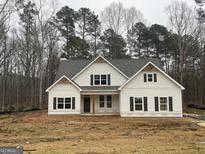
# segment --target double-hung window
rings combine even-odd
[[[100,75],[94,75],[94,85],[100,85]]]
[[[102,94],[99,98],[99,104],[100,108],[104,108],[105,104],[105,100],[103,95]]]
[[[69,97],[70,98],[65,98],[65,109],[71,109],[71,98]]]
[[[167,97],[160,97],[160,111],[167,111],[168,109],[168,104]]]
[[[113,96],[109,95],[107,97],[107,108],[112,108],[112,97]]]
[[[59,109],[63,109],[64,107],[64,98],[60,98],[56,99],[58,100],[57,105],[58,110]]]
[[[135,97],[135,111],[143,111],[143,101],[142,97]]]
[[[107,75],[101,75],[101,85],[107,85]]]

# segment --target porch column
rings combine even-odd
[[[95,98],[96,98],[94,94],[92,97],[93,110],[93,114],[95,114]]]

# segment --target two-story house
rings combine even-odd
[[[112,59],[110,60],[106,59],[102,56],[98,56],[95,60],[82,60],[76,59],[62,60],[57,73],[55,81],[46,91],[48,92],[48,114],[83,114],[106,115],[119,115],[123,117],[182,117],[182,91],[185,88],[164,72],[158,59]]]

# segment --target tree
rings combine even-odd
[[[135,24],[140,22],[143,23],[145,22],[145,19],[143,18],[143,14],[134,7],[129,7],[131,8],[126,9],[125,14],[124,21],[127,33],[129,29],[130,30]]]
[[[77,12],[67,6],[63,7],[62,6],[61,10],[56,13],[56,16],[54,24],[58,27],[60,32],[61,32],[62,36],[66,41],[63,47],[64,52],[65,51],[66,54],[62,55],[67,57],[65,58],[88,58],[89,52],[88,54],[89,45],[86,41],[85,39],[85,35],[87,31],[87,21],[85,23],[85,19],[86,21],[87,19],[87,15],[85,15],[88,10],[86,9],[79,9],[82,11],[78,12]],[[75,23],[76,25],[78,20],[79,24],[79,27],[82,32],[80,30],[79,34],[83,37],[81,38],[77,36],[76,35]]]
[[[101,19],[107,30],[108,29],[113,29],[115,33],[119,35],[123,33],[125,29],[124,28],[124,24],[125,10],[122,3],[116,3],[114,2],[112,3],[101,12]]]
[[[199,7],[197,10],[198,15],[198,19],[200,22],[204,22],[205,20],[205,10],[203,8],[205,1],[203,0],[195,0],[196,3]]]
[[[169,33],[166,27],[156,24],[153,24],[149,29],[150,33],[151,45],[153,49],[153,55],[154,53],[155,57],[160,58],[160,54],[166,54],[165,51],[166,53],[167,48],[165,43],[167,43],[167,40],[169,36]]]
[[[181,2],[175,1],[167,7],[167,14],[171,25],[173,29],[177,34],[177,36],[178,36],[176,41],[178,42],[177,47],[179,51],[180,59],[179,69],[180,77],[180,81],[182,85],[184,80],[183,81],[184,68],[186,56],[186,43],[188,40],[188,35],[194,35],[194,33],[198,33],[196,31],[196,27],[194,27],[196,22],[194,17],[193,16],[194,13],[193,12],[188,5],[184,2]]]
[[[102,38],[100,38],[104,47],[107,51],[104,51],[105,56],[107,56],[109,58],[120,58],[127,57],[126,52],[126,43],[122,36],[115,33],[114,30],[110,29],[109,29],[105,31],[104,30],[103,36],[100,37]]]
[[[88,32],[91,38],[90,41],[90,49],[93,50],[93,54],[95,58],[97,55],[97,51],[99,48],[99,43],[98,43],[101,33],[101,23],[98,18],[98,15],[92,15],[91,19],[92,17],[92,19],[90,23],[90,26],[88,28]]]
[[[84,50],[87,49],[89,49],[88,46],[89,43],[86,44],[87,41],[93,39],[94,41],[94,56],[96,56],[97,44],[97,39],[99,38],[100,34],[100,24],[101,24],[99,20],[97,14],[96,16],[94,12],[91,12],[89,8],[80,8],[78,11],[78,28],[79,26],[78,34],[80,34],[82,41],[81,40],[82,44],[82,53],[88,52]],[[92,45],[91,42],[90,44]]]
[[[66,52],[67,58],[73,58],[75,55],[75,50],[71,50],[73,49],[71,41],[72,38],[72,41],[75,36],[75,23],[77,19],[77,12],[76,12],[71,8],[67,7],[69,6],[65,6],[61,8],[61,10],[56,13],[55,21],[54,23],[58,28],[61,33],[61,34],[65,40],[66,41],[64,45],[63,50]]]
[[[138,22],[140,23],[137,23],[133,26],[132,26],[130,30],[128,30],[127,40],[129,51],[129,55],[132,56],[139,58],[146,56],[144,53],[143,48],[144,50],[147,40],[148,42],[147,33],[148,29],[142,22]]]

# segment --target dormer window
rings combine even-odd
[[[144,82],[157,82],[157,74],[155,73],[144,73]]]
[[[103,86],[110,85],[110,74],[100,74],[102,75],[97,74],[93,75],[93,73],[90,77],[90,84],[94,86]]]

